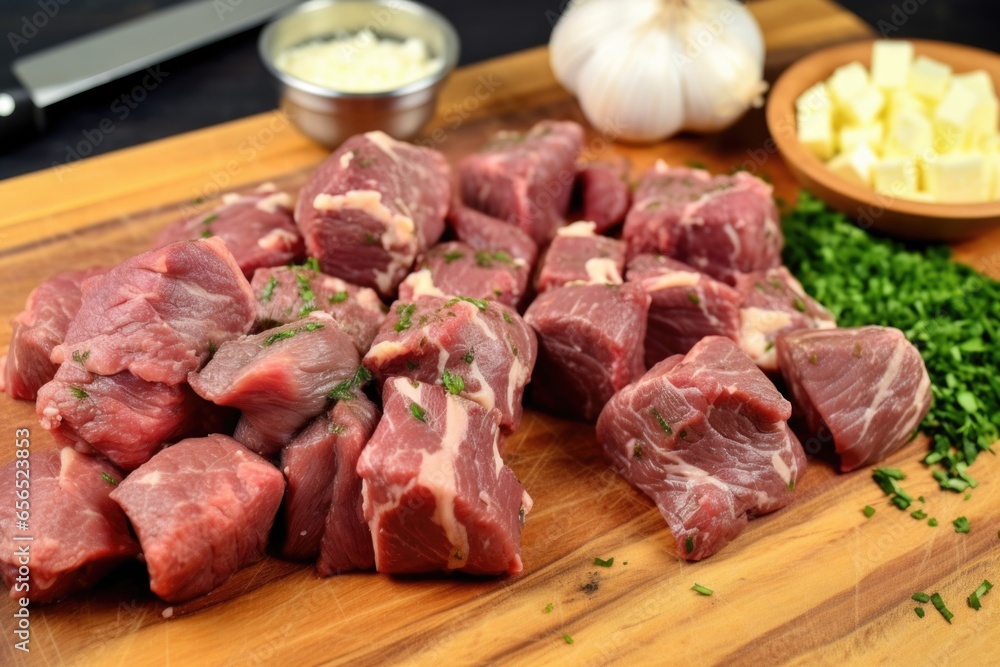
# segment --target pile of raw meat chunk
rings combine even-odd
[[[453,169],[440,153],[373,133],[352,137],[318,167],[295,198],[270,186],[224,196],[215,211],[169,225],[152,249],[112,267],[60,274],[36,288],[18,319],[0,377],[10,396],[35,401],[38,417],[64,449],[33,455],[31,469],[34,542],[29,598],[48,602],[92,585],[127,560],[142,559],[154,594],[171,603],[204,595],[271,549],[285,558],[313,562],[322,576],[371,568],[388,573],[451,571],[493,575],[521,572],[521,534],[532,500],[503,459],[504,441],[521,422],[523,397],[539,410],[595,424],[610,466],[656,502],[675,538],[680,557],[693,561],[713,554],[738,535],[749,519],[788,505],[807,460],[788,422],[794,409],[771,381],[783,374],[806,432],[833,444],[845,471],[878,461],[905,443],[928,408],[931,390],[919,355],[898,331],[884,328],[840,329],[780,263],[782,236],[769,185],[748,174],[720,175],[658,163],[641,175],[633,193],[625,160],[579,163],[585,132],[574,122],[543,121],[525,133],[504,132]],[[8,586],[16,575],[13,461],[2,473],[0,568]]]

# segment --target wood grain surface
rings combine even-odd
[[[970,499],[941,492],[919,461],[927,443],[918,439],[888,460],[908,473],[907,491],[927,497],[926,510],[942,523],[934,529],[893,508],[864,471],[840,476],[826,463],[812,460],[791,507],[758,520],[719,554],[693,565],[674,557],[672,538],[652,503],[607,469],[590,426],[563,421],[530,411],[508,445],[506,459],[536,501],[523,535],[524,574],[502,579],[443,576],[400,578],[362,572],[321,580],[311,566],[266,558],[203,599],[170,608],[150,595],[141,564],[126,567],[97,589],[47,608],[31,608],[31,654],[13,650],[12,602],[0,601],[0,663],[109,665],[524,664],[988,664],[997,650],[1000,592],[986,597],[978,614],[964,600],[984,578],[1000,579],[997,557],[1000,552],[1000,462],[984,455],[972,471],[982,483]],[[9,341],[9,325],[34,284],[59,270],[116,262],[145,249],[162,226],[193,208],[209,208],[218,192],[271,180],[294,189],[326,153],[309,142],[275,112],[0,183],[0,350]],[[452,76],[426,139],[453,159],[473,150],[490,132],[552,117],[582,120],[577,105],[554,83],[543,48],[468,67]],[[593,132],[587,137],[589,154],[626,153],[639,171],[656,159],[697,160],[720,172],[739,166],[768,175],[781,198],[792,200],[797,188],[763,133],[763,115],[757,112],[723,135],[710,138],[683,136],[653,147],[616,146]],[[750,5],[765,29],[772,72],[810,49],[867,34],[861,22],[825,0],[761,0]],[[0,396],[0,462],[13,458],[13,429],[31,427],[33,452],[55,446],[35,418],[33,405]],[[958,247],[961,259],[999,274],[1000,233]],[[950,627],[930,606],[927,618],[917,619],[909,596],[916,590],[940,591],[956,615]],[[963,514],[973,525],[969,535],[954,534],[950,521]],[[716,591],[710,598],[689,590],[696,582]],[[595,557],[616,559],[611,568],[595,567]],[[861,515],[865,504],[879,510],[870,520]]]

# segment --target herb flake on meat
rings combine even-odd
[[[425,409],[415,402],[410,404],[409,410],[412,416],[419,421],[426,424],[426,413]]]
[[[275,276],[271,276],[261,291],[259,296],[259,300],[264,303],[270,302],[273,297],[275,288],[279,285],[279,282]]]
[[[83,400],[89,398],[89,394],[81,388],[74,386],[69,386],[69,390],[74,397],[79,400]]]
[[[416,309],[416,305],[411,303],[398,305],[396,310],[399,317],[399,321],[395,324],[394,329],[397,332],[401,332],[410,328],[412,324],[412,316]]]
[[[465,384],[464,380],[461,376],[452,374],[446,369],[444,369],[442,377],[442,384],[451,394],[456,395],[461,393],[465,388]]]
[[[117,486],[119,482],[106,472],[102,471],[101,474],[102,479],[107,483],[114,486]]]

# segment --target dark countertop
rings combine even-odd
[[[276,107],[276,94],[256,52],[257,29],[164,64],[164,79],[150,89],[141,102],[122,103],[122,96],[141,82],[141,76],[123,79],[56,106],[48,116],[48,133],[0,156],[0,179],[56,165],[76,158],[78,147],[94,155],[259,113]],[[181,0],[5,0],[0,7],[0,31],[4,36],[0,59],[6,69],[15,55],[24,55],[159,8],[178,4]],[[891,29],[890,37],[930,38],[964,43],[996,51],[1000,46],[1000,8],[994,0],[844,0],[840,3],[855,12],[879,31]],[[457,28],[462,42],[462,65],[545,43],[555,19],[568,0],[502,0],[498,2],[473,2],[469,0],[422,0],[447,16]],[[31,35],[25,44],[10,36],[19,34]],[[38,27],[33,33],[27,23],[33,18]],[[36,17],[43,9],[50,15],[41,20]]]

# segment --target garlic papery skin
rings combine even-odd
[[[763,80],[764,43],[760,28],[750,12],[736,0],[573,0],[556,25],[549,42],[551,64],[557,80],[576,95],[588,121],[611,138],[637,142],[659,141],[682,130],[705,132],[720,130],[732,124],[751,106],[761,106],[767,85]]]

